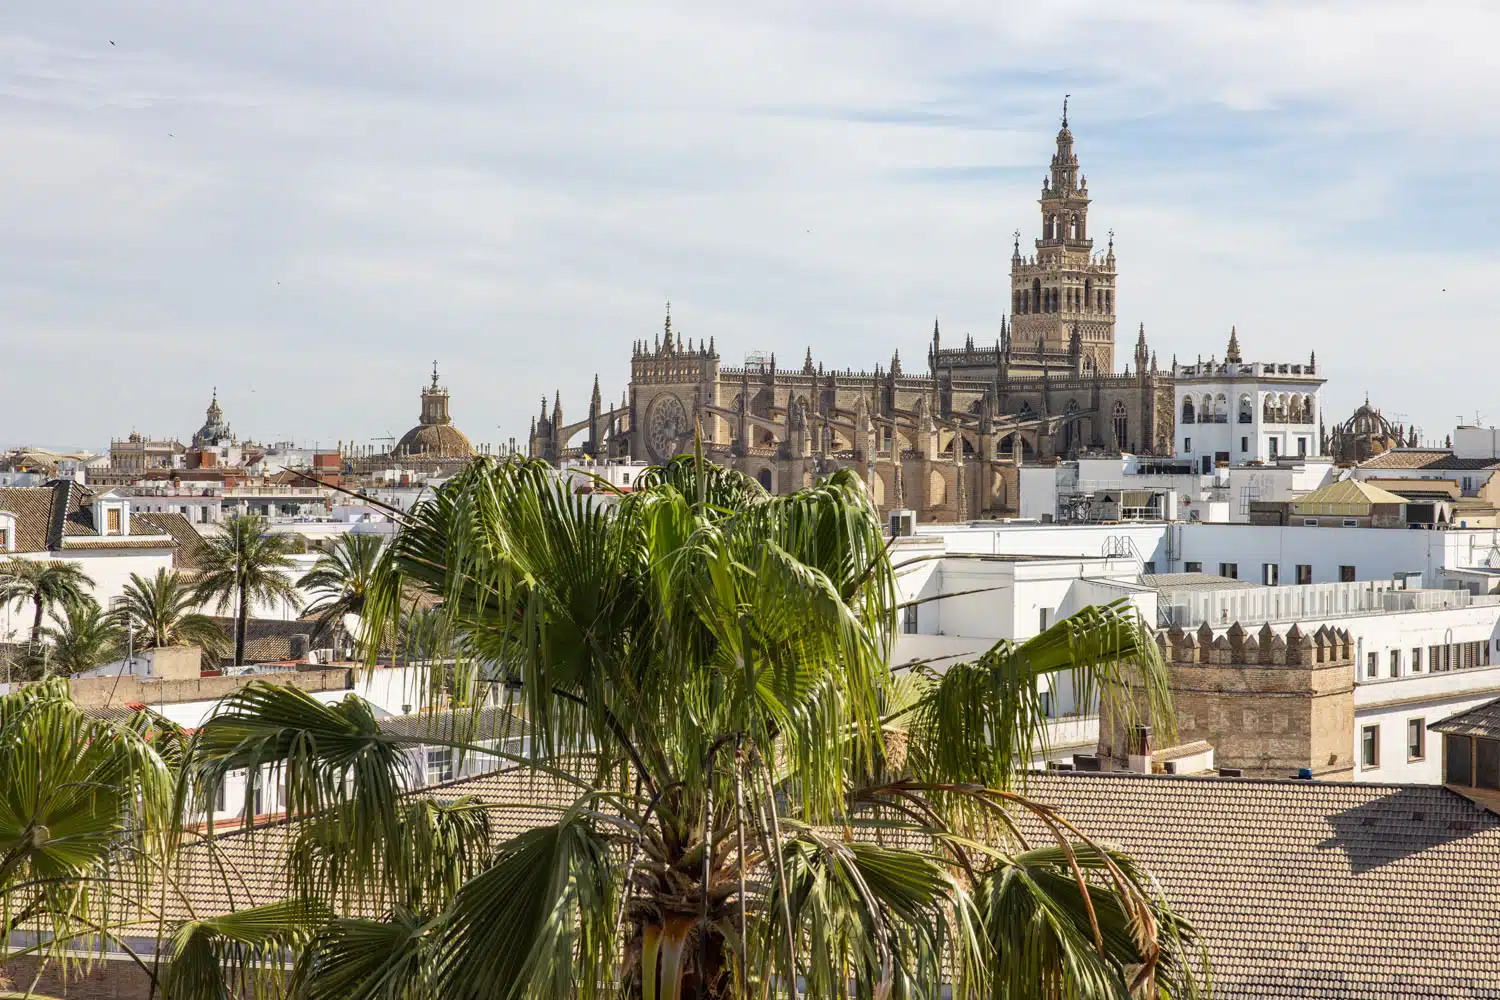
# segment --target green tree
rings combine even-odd
[[[217,667],[231,648],[230,639],[221,627],[209,617],[193,610],[198,602],[189,583],[176,571],[158,569],[155,575],[149,578],[133,573],[113,611],[116,620],[132,634],[135,647],[141,650],[175,646],[198,646],[203,652],[203,664]]]
[[[0,563],[0,606],[18,602],[31,603],[34,608],[32,635],[33,643],[42,631],[44,614],[51,606],[70,600],[82,600],[93,588],[94,582],[77,563],[59,560],[30,560],[13,558]]]
[[[41,645],[33,648],[28,657],[37,676],[48,672],[69,675],[81,672],[118,658],[123,652],[124,632],[112,616],[104,612],[92,598],[85,597],[80,599],[66,599],[48,613],[52,624],[43,628],[40,634]]]
[[[362,614],[380,562],[383,543],[378,535],[345,533],[329,548],[321,553],[310,571],[298,581],[298,587],[316,598],[306,611],[320,613],[315,626],[318,633],[331,626],[336,630],[342,626],[345,615]]]
[[[294,565],[289,556],[292,546],[288,536],[271,533],[265,519],[256,514],[229,518],[221,523],[220,531],[207,539],[199,560],[200,569],[193,591],[194,599],[203,602],[213,602],[219,612],[234,608],[234,664],[241,664],[244,659],[248,614],[253,602],[298,601],[299,595],[288,574]]]
[[[533,730],[526,756],[497,755],[535,778],[536,806],[556,818],[491,850],[457,819],[438,834],[416,837],[398,779],[413,740],[391,737],[358,699],[325,706],[295,689],[255,684],[227,700],[195,737],[195,782],[206,788],[233,771],[279,768],[286,793],[298,894],[336,912],[300,954],[298,988],[305,997],[593,996],[614,982],[646,1000],[761,995],[801,982],[810,997],[937,997],[945,981],[962,997],[1112,997],[1192,994],[1197,986],[1183,947],[1190,934],[1129,859],[1088,839],[1016,788],[1046,727],[1037,681],[1068,672],[1083,697],[1136,685],[1158,725],[1171,726],[1164,669],[1135,612],[1123,606],[1086,609],[1022,644],[1001,642],[976,662],[896,676],[888,665],[897,609],[895,575],[877,517],[858,478],[846,471],[787,497],[771,497],[746,476],[683,457],[639,477],[631,494],[606,505],[573,494],[541,464],[477,462],[410,514],[365,601],[366,636],[395,628],[407,586],[439,599],[447,638],[477,687],[496,682]]]

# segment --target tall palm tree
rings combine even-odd
[[[191,586],[179,572],[162,568],[150,579],[133,573],[113,611],[116,620],[130,632],[135,648],[144,649],[175,646],[198,646],[203,652],[203,664],[216,667],[230,650],[230,639],[221,627],[209,617],[193,610],[197,603]]]
[[[79,673],[117,658],[122,651],[124,632],[113,616],[103,611],[93,599],[85,597],[81,599],[66,599],[49,612],[52,625],[42,628],[39,637],[45,645],[33,649],[29,657],[34,668],[65,675]]]
[[[0,563],[0,607],[20,601],[32,603],[34,610],[32,635],[33,643],[42,631],[44,612],[53,605],[70,600],[80,600],[87,596],[94,586],[94,582],[77,563],[59,560],[30,560],[13,558]]]
[[[319,634],[331,624],[336,628],[341,626],[345,615],[362,613],[379,564],[383,545],[382,537],[375,535],[346,533],[338,538],[332,547],[322,552],[309,572],[298,581],[298,587],[313,595],[316,600],[305,610],[320,613],[315,628]]]
[[[271,533],[265,519],[257,515],[244,515],[223,521],[218,533],[208,538],[199,559],[200,569],[193,591],[194,599],[203,602],[213,601],[220,612],[234,607],[234,664],[241,664],[244,658],[248,612],[253,602],[298,601],[298,593],[288,574],[294,565],[289,555],[293,545],[288,536]]]
[[[682,457],[637,479],[634,492],[607,506],[571,493],[540,464],[480,460],[412,512],[365,603],[366,636],[394,629],[404,586],[438,598],[455,656],[480,669],[453,675],[499,684],[535,734],[522,757],[486,749],[536,780],[529,786],[555,818],[493,849],[463,832],[416,839],[399,791],[405,750],[420,741],[388,735],[358,699],[328,707],[291,688],[254,684],[226,701],[195,737],[195,781],[206,788],[235,771],[277,767],[285,787],[298,896],[334,912],[299,955],[299,987],[307,997],[590,996],[612,985],[645,1000],[763,995],[800,983],[809,997],[937,997],[948,982],[959,997],[1111,997],[1194,994],[1197,982],[1181,944],[1191,935],[1136,867],[1016,789],[1046,726],[1037,681],[1070,672],[1083,697],[1133,684],[1158,724],[1171,727],[1164,669],[1135,612],[1123,605],[1086,609],[1022,644],[1005,642],[940,676],[889,669],[896,605],[894,574],[877,517],[859,479],[847,470],[787,497],[773,497],[741,474]],[[243,944],[210,934],[205,949]]]

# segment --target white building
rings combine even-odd
[[[1176,428],[1176,455],[1190,459],[1201,472],[1210,473],[1218,465],[1236,466],[1254,462],[1268,463],[1286,456],[1306,458],[1322,454],[1317,422],[1321,409],[1321,389],[1325,380],[1317,376],[1315,357],[1307,363],[1243,363],[1236,334],[1232,329],[1225,360],[1174,365]]]

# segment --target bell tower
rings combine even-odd
[[[1067,369],[1077,364],[1070,357],[1071,341],[1076,330],[1084,368],[1110,374],[1114,370],[1115,268],[1112,233],[1106,255],[1095,255],[1088,227],[1089,198],[1086,179],[1080,172],[1065,97],[1062,120],[1048,177],[1044,178],[1040,200],[1042,228],[1032,257],[1020,254],[1018,231],[1012,257],[1012,319],[1011,324],[1012,368],[1019,374],[1035,373],[1038,368]]]

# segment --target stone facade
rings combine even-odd
[[[740,469],[775,492],[789,492],[845,466],[859,470],[880,509],[911,508],[922,521],[949,521],[1018,514],[1018,466],[1024,461],[1044,461],[1087,452],[1171,455],[1174,429],[1172,377],[1158,369],[1141,327],[1135,347],[1134,370],[1114,371],[1115,258],[1112,238],[1106,254],[1095,254],[1087,231],[1088,190],[1079,168],[1065,111],[1050,174],[1041,191],[1042,232],[1033,255],[1021,256],[1018,236],[1011,263],[1012,316],[993,345],[944,346],[935,321],[925,371],[907,375],[898,352],[873,370],[829,369],[816,362],[810,347],[800,368],[781,368],[774,355],[748,358],[743,366],[724,366],[713,339],[696,344],[673,330],[669,308],[662,336],[633,344],[630,387],[618,406],[604,408],[597,381],[586,419],[567,424],[557,395],[532,424],[529,453],[553,462],[580,456],[661,461],[692,450],[696,434],[712,460]]]
[[[1158,634],[1157,643],[1168,668],[1180,743],[1203,740],[1213,745],[1218,767],[1242,768],[1247,777],[1295,777],[1302,768],[1323,780],[1353,780],[1353,759],[1355,651],[1350,633],[1322,626],[1309,637],[1296,624],[1282,636],[1265,624],[1253,635],[1237,623],[1218,632],[1204,624],[1195,633],[1176,628]],[[1100,754],[1124,762],[1127,747],[1122,725],[1101,723]]]

